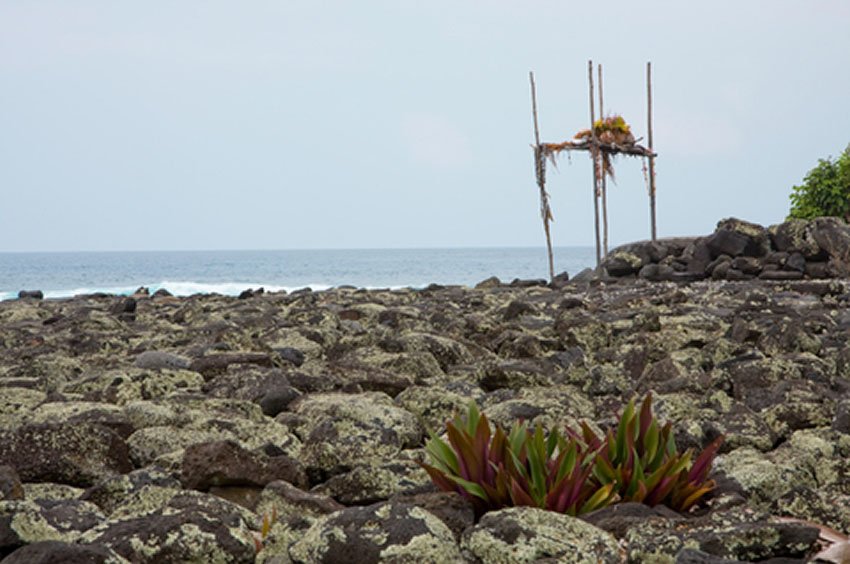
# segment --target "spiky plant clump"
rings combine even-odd
[[[613,485],[621,500],[639,502],[652,506],[662,504],[680,512],[686,512],[716,485],[714,481],[708,478],[714,458],[724,439],[721,435],[710,444],[692,461],[694,453],[691,448],[681,454],[676,446],[670,421],[661,426],[652,412],[650,393],[643,400],[639,413],[636,411],[634,399],[629,402],[621,415],[616,431],[611,428],[602,440],[583,422],[580,435],[568,429],[568,435],[583,442],[587,448],[596,452],[593,475],[602,484]]]
[[[448,443],[433,433],[425,446],[432,464],[421,463],[436,485],[445,491],[456,492],[471,500],[478,516],[488,511],[513,506],[531,506],[573,515],[584,513],[608,505],[614,498],[614,484],[600,484],[592,478],[592,455],[578,439],[565,437],[555,430],[547,435],[539,425],[532,432],[524,422],[517,422],[507,435],[498,425],[492,433],[488,419],[471,402],[465,417],[458,416],[446,426]]]
[[[447,442],[433,433],[425,445],[431,463],[420,463],[437,486],[446,491],[458,493],[471,501],[477,514],[510,506],[532,506],[573,515],[595,510],[617,501],[634,501],[653,506],[660,504],[685,513],[715,487],[709,476],[713,460],[723,440],[720,436],[709,445],[694,459],[691,448],[682,454],[676,446],[670,422],[661,425],[652,412],[650,395],[646,395],[638,412],[632,399],[626,406],[615,429],[610,429],[600,437],[583,421],[579,432],[568,428],[565,435],[554,430],[547,434],[539,425],[532,431],[525,422],[516,422],[507,435],[498,425],[493,432],[487,419],[472,402],[465,416],[458,415],[446,425]]]

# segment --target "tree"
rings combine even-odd
[[[791,204],[789,218],[808,219],[821,216],[836,216],[850,222],[850,144],[838,158],[820,159],[818,163],[805,177],[802,185],[794,187],[790,196]]]

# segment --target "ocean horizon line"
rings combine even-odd
[[[43,254],[103,254],[136,253],[140,254],[153,253],[244,253],[255,252],[259,253],[292,252],[342,252],[349,251],[353,252],[374,251],[438,251],[442,250],[459,251],[490,250],[546,250],[545,245],[516,245],[512,246],[460,246],[442,247],[438,246],[430,247],[343,247],[335,248],[331,247],[315,248],[273,248],[265,249],[261,248],[247,249],[164,249],[103,250],[0,250],[0,255]],[[553,249],[586,249],[593,248],[593,244],[584,244],[580,245],[553,245]]]

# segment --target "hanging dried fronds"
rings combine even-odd
[[[648,157],[653,155],[652,151],[638,144],[641,138],[635,138],[628,123],[620,115],[613,115],[594,122],[594,132],[589,129],[584,129],[575,134],[573,139],[558,143],[540,143],[541,149],[544,157],[554,164],[557,156],[564,151],[583,150],[593,151],[593,133],[597,135],[596,143],[605,161],[607,157],[623,154],[633,156]],[[606,173],[610,176],[613,170],[610,166],[610,158],[607,159]]]

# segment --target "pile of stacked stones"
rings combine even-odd
[[[652,281],[739,280],[761,279],[766,280],[788,280],[842,278],[850,276],[850,226],[837,218],[824,217],[809,221],[794,219],[768,228],[734,218],[720,221],[714,233],[705,237],[662,239],[655,242],[641,242],[628,244],[613,250],[602,263],[603,275],[609,278],[639,278]]]

